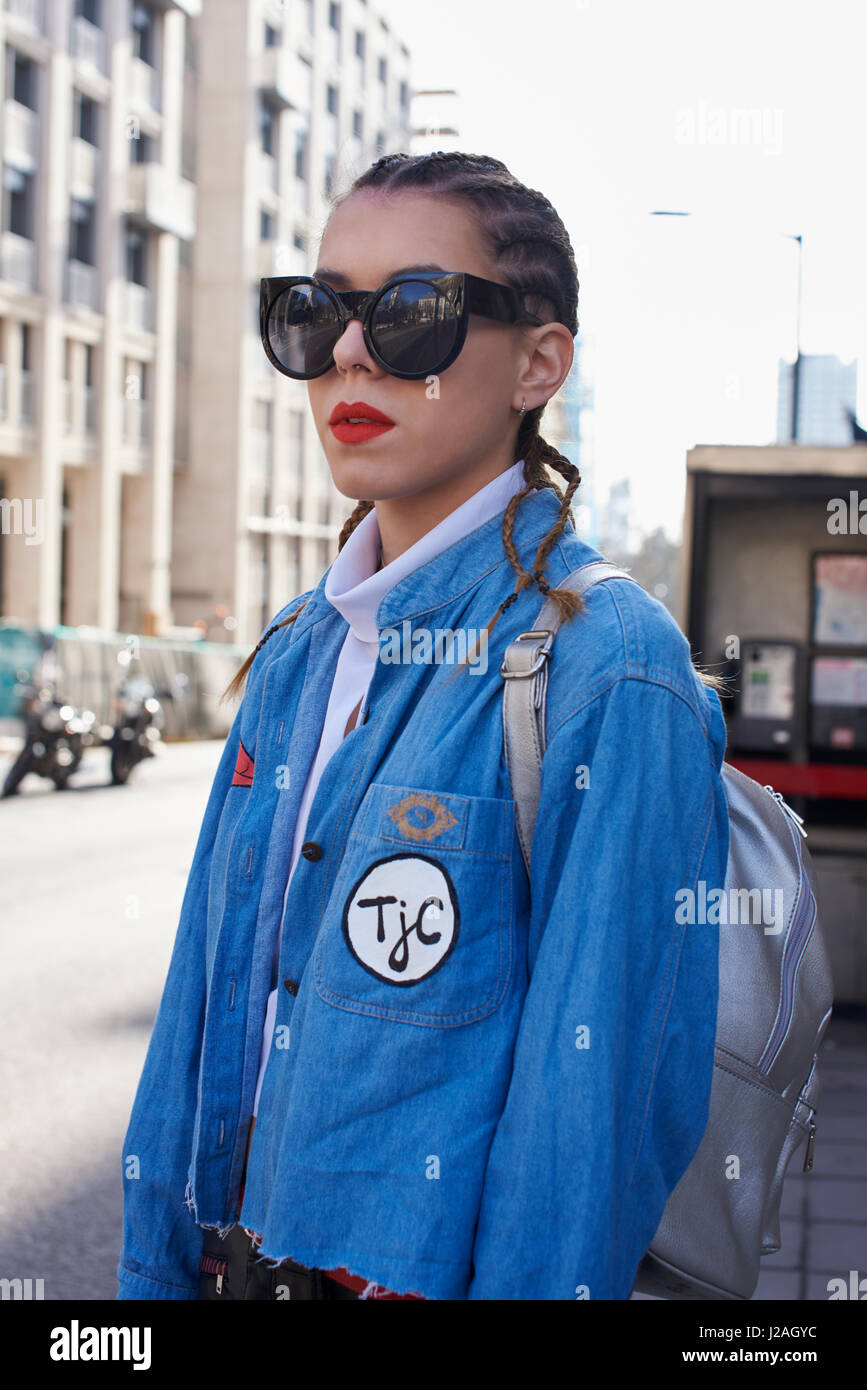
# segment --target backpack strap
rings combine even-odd
[[[504,680],[503,713],[503,742],[516,810],[516,824],[522,853],[528,874],[535,823],[540,796],[542,759],[546,747],[545,720],[548,661],[556,633],[562,620],[556,603],[548,596],[540,611],[534,629],[522,633],[507,646],[500,672]],[[569,574],[557,587],[582,594],[595,583],[614,578],[623,578],[639,583],[628,572],[603,559],[583,565]]]

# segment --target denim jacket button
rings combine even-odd
[[[301,852],[304,857],[310,861],[315,861],[321,858],[322,854],[322,847],[317,843],[313,841],[307,841],[302,845]]]
[[[283,981],[285,987],[290,994],[294,996],[297,995],[299,986],[297,981],[290,978],[288,978]]]

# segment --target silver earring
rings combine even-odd
[[[523,418],[526,410],[526,403],[525,398],[522,397],[522,405],[521,409],[519,413],[519,418]]]

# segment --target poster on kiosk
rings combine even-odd
[[[809,744],[812,759],[839,762],[867,762],[867,553],[816,553],[813,558],[813,619],[810,688]]]

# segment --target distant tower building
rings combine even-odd
[[[613,483],[610,488],[607,502],[603,510],[600,527],[600,537],[601,545],[596,545],[607,558],[623,557],[631,553],[632,514],[631,485],[629,478],[623,478]]]
[[[855,411],[857,380],[857,362],[844,363],[834,355],[802,356],[800,360],[800,372],[797,432],[797,442],[818,445],[849,445],[853,440],[847,411]],[[792,442],[792,392],[794,365],[781,360],[779,364],[777,443]]]

